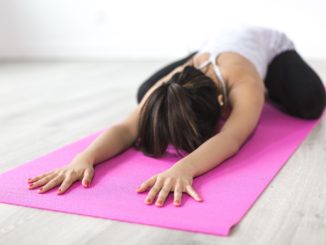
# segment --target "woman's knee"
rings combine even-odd
[[[325,108],[326,102],[326,97],[325,90],[319,90],[314,93],[307,93],[303,95],[299,96],[293,98],[288,105],[288,109],[290,113],[296,116],[307,119],[315,119],[319,118],[322,114]]]

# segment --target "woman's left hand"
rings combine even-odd
[[[181,206],[181,201],[182,193],[186,192],[197,201],[202,201],[202,200],[196,191],[192,188],[193,176],[187,168],[181,165],[174,164],[174,166],[163,172],[155,175],[150,178],[144,182],[137,188],[136,192],[142,192],[146,190],[150,187],[152,187],[147,196],[145,203],[150,205],[154,200],[157,194],[158,194],[156,206],[163,206],[164,203],[170,192],[170,191],[174,191],[174,206]]]

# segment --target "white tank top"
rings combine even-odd
[[[288,50],[295,49],[294,43],[283,32],[273,29],[263,27],[247,25],[242,25],[219,31],[219,33],[211,35],[200,47],[196,56],[204,52],[210,52],[210,58],[206,61],[199,65],[199,70],[211,63],[213,64],[214,70],[219,80],[221,81],[226,104],[228,100],[226,83],[218,66],[215,61],[220,53],[228,51],[236,52],[243,56],[253,63],[257,70],[262,80],[264,80],[267,72],[268,65],[273,59],[276,56],[282,52]]]

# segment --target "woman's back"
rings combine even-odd
[[[272,61],[275,56],[286,50],[295,49],[294,44],[286,35],[286,34],[278,30],[263,27],[247,25],[239,25],[241,26],[233,27],[228,29],[222,30],[215,34],[213,34],[200,46],[198,54],[205,52],[208,52],[217,58],[220,53],[227,52],[235,52],[245,57],[254,64],[262,80],[265,79],[268,64]]]

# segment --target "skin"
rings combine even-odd
[[[192,186],[194,175],[190,168],[185,165],[181,165],[177,164],[163,172],[153,176],[144,182],[138,187],[136,191],[140,193],[150,189],[150,190],[145,200],[145,204],[151,205],[157,195],[156,206],[161,207],[163,206],[166,199],[171,191],[175,192],[174,193],[174,206],[181,206],[182,193],[185,192],[197,201],[199,202],[204,200],[200,196],[194,189]]]
[[[236,139],[235,144],[229,143],[228,145],[237,145],[236,149],[244,142],[246,138],[255,127],[263,103],[262,96],[264,89],[264,83],[259,77],[259,75],[254,65],[244,57],[234,52],[224,52],[217,57],[216,62],[219,66],[229,89],[229,104],[222,106],[222,117],[227,120],[220,134],[225,136],[221,141],[225,142],[232,138]],[[147,179],[135,191],[139,193],[149,190],[147,197],[145,199],[145,204],[151,205],[156,198],[155,206],[159,207],[163,206],[170,192],[174,192],[174,206],[181,206],[183,191],[195,200],[199,202],[203,200],[192,186],[193,180],[199,173],[199,167],[194,164],[190,161],[183,158],[177,162],[170,168]],[[102,145],[101,154],[99,149],[95,152],[87,149],[83,152],[75,157],[72,162],[65,166],[32,178],[28,178],[29,190],[42,186],[38,193],[44,193],[60,185],[57,195],[65,193],[74,182],[80,180],[85,188],[89,187],[94,175],[94,165],[101,160],[95,161],[95,156],[101,155],[102,160],[109,158],[105,154],[113,155],[110,153],[105,153],[104,140],[98,144],[97,148]],[[182,71],[185,66],[193,63],[195,67],[204,61],[208,59],[209,53],[203,53],[194,57],[183,65],[176,68],[169,74],[164,77],[154,84],[147,92],[140,103],[120,125],[124,129],[120,131],[129,133],[117,134],[116,138],[124,138],[127,143],[124,148],[131,144],[137,137],[137,125],[139,118],[139,113],[141,108],[150,94],[159,86],[166,81],[176,72]],[[204,73],[212,79],[218,88],[221,88],[220,82],[216,76],[212,65],[210,64],[207,70],[204,69]],[[224,95],[220,93],[217,97],[217,101],[221,103]],[[226,154],[232,155],[236,150],[230,148],[229,152],[225,149]],[[106,140],[112,142],[113,136],[107,136]],[[203,155],[208,155],[213,151],[209,150]],[[201,169],[201,173],[206,171],[213,166],[209,166],[205,171]],[[207,157],[211,159],[217,157],[212,155]],[[245,102],[250,101],[245,107],[240,105],[247,103]],[[246,127],[240,128],[238,122]],[[204,165],[203,161],[200,165]]]
[[[203,201],[203,200],[192,186],[193,180],[195,176],[195,171],[190,164],[182,164],[182,160],[175,164],[169,169],[157,175],[155,175],[143,182],[136,191],[139,192],[143,192],[150,189],[145,201],[146,204],[152,204],[156,196],[157,198],[155,204],[159,207],[163,206],[170,191],[174,192],[174,206],[180,206],[181,204],[182,192],[185,192],[197,201]],[[222,73],[230,90],[238,83],[242,82],[244,77],[249,77],[251,81],[256,81],[257,91],[263,91],[264,85],[263,81],[259,77],[259,75],[254,65],[244,57],[236,53],[230,52],[224,52],[217,58],[216,62],[220,67]],[[209,55],[208,53],[203,53],[203,54],[196,56],[185,64],[178,67],[166,77],[153,86],[153,90],[149,91],[144,97],[142,103],[151,92],[164,81],[169,79],[175,72],[180,72],[185,66],[190,64],[193,62],[194,66],[196,67],[204,61],[208,59]],[[220,82],[215,74],[212,64],[205,72],[216,84],[216,86],[220,88]],[[226,120],[230,114],[232,105],[229,104],[222,107],[222,115]],[[217,98],[220,103],[223,97],[223,96],[221,93]],[[249,100],[249,97],[244,97],[243,100]]]
[[[42,186],[38,191],[38,193],[44,193],[52,189],[60,184],[57,194],[62,194],[67,191],[67,190],[75,181],[82,180],[83,187],[88,188],[94,175],[94,167],[92,162],[88,160],[83,156],[77,155],[69,164],[61,168],[58,168],[51,171],[35,177],[28,179],[28,189],[34,189],[38,187]]]

